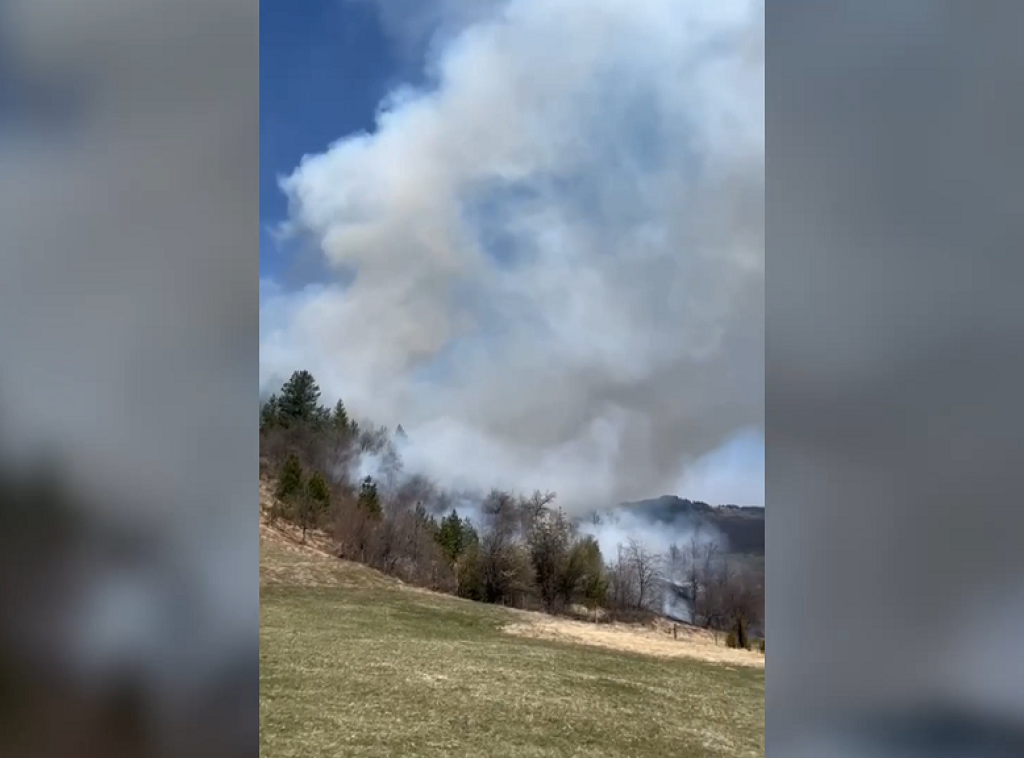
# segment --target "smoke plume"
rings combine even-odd
[[[456,2],[432,3],[417,19],[442,31],[427,48],[426,85],[397,89],[381,104],[373,132],[343,136],[322,154],[309,155],[280,183],[291,204],[285,232],[314,241],[338,278],[292,291],[269,279],[261,283],[261,386],[276,385],[293,370],[306,367],[320,381],[325,400],[336,398],[381,424],[402,424],[415,444],[403,452],[406,470],[425,473],[451,487],[554,490],[572,514],[674,490],[693,465],[740,434],[763,435],[764,95],[763,2],[657,0],[518,0],[480,4],[469,14]],[[381,3],[384,20],[398,23],[395,3]]]

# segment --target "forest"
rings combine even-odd
[[[321,390],[309,371],[296,371],[280,390],[260,403],[260,477],[273,484],[275,500],[268,517],[271,523],[288,522],[305,539],[313,532],[326,535],[337,558],[359,562],[411,584],[477,601],[601,620],[639,620],[656,614],[727,633],[728,644],[747,647],[756,636],[763,651],[764,576],[722,550],[722,546],[695,533],[663,554],[653,550],[639,537],[628,536],[611,555],[604,555],[589,523],[563,512],[553,492],[516,493],[494,488],[487,492],[454,491],[420,473],[404,471],[401,450],[409,437],[400,425],[393,430],[356,420],[340,398],[331,408],[320,404]]]

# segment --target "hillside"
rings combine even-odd
[[[715,506],[670,495],[623,504],[619,507],[649,522],[688,529],[704,523],[721,531],[728,539],[730,553],[764,556],[765,549],[765,509],[761,507],[727,505]]]
[[[260,551],[261,625],[260,756],[457,756],[490,757],[619,756],[764,756],[764,659],[760,655],[717,646],[704,634],[675,640],[667,629],[594,625],[479,604],[406,586],[364,567],[339,560],[316,548],[298,545],[291,536],[262,524]]]

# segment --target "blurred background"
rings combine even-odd
[[[766,743],[768,756],[1024,756],[1024,656],[1020,645],[1024,610],[1024,517],[1022,510],[1020,387],[1024,386],[1024,320],[1021,194],[1024,58],[1017,31],[1024,25],[1024,5],[1011,2],[816,3],[801,1],[770,5],[767,12],[768,262],[766,321],[766,499],[773,511],[767,527],[767,633],[774,643],[766,674]]]
[[[0,6],[0,424],[0,753],[6,756],[251,756],[258,747],[258,641],[256,391],[258,348],[258,7],[254,2],[179,0],[13,0]]]
[[[9,0],[0,7],[0,582],[0,754],[7,756],[242,756],[258,750],[257,400],[258,346],[258,6],[242,0]],[[1019,392],[1024,383],[1024,317],[1021,194],[1024,5],[987,3],[792,3],[768,7],[769,266],[767,318],[769,555],[767,745],[768,756],[1022,755],[1024,712],[1024,570]]]

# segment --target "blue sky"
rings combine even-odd
[[[338,0],[264,0],[260,5],[260,277],[271,277],[286,285],[309,280],[316,256],[292,260],[267,231],[286,217],[286,200],[278,188],[277,177],[293,172],[303,155],[323,152],[334,141],[349,134],[373,128],[376,106],[402,73],[402,67],[380,25],[375,8],[371,3],[342,2]]]

